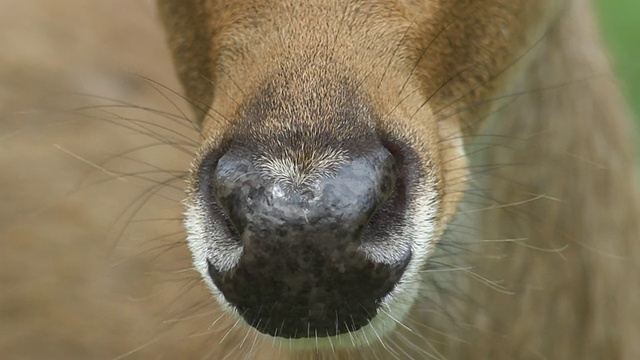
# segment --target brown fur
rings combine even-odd
[[[203,120],[202,131],[213,148],[242,113],[239,107],[247,97],[258,96],[260,84],[284,73],[293,94],[303,97],[307,88],[322,93],[318,80],[345,78],[359,89],[384,117],[378,126],[383,133],[402,134],[404,141],[419,154],[422,168],[435,169],[440,180],[442,228],[455,212],[466,178],[465,161],[455,150],[463,145],[450,140],[463,138],[469,149],[476,141],[491,143],[482,153],[489,167],[478,167],[488,180],[481,180],[487,198],[481,215],[476,220],[476,233],[464,245],[475,248],[473,255],[458,254],[481,281],[442,291],[456,307],[440,304],[433,310],[450,314],[449,325],[438,325],[440,315],[420,314],[431,300],[419,300],[407,322],[415,334],[390,336],[385,347],[373,346],[370,354],[359,352],[357,358],[387,357],[414,351],[416,357],[469,358],[632,358],[638,351],[632,339],[639,329],[631,293],[637,293],[637,273],[638,204],[629,145],[625,145],[625,125],[616,92],[609,79],[596,76],[608,71],[585,1],[554,2],[472,1],[454,2],[374,1],[346,3],[342,1],[292,2],[237,2],[223,5],[215,1],[186,3],[160,0],[160,7],[169,26],[170,41],[184,86],[195,101],[206,104],[213,93],[212,111]],[[210,42],[198,47],[199,38],[188,47],[192,15],[210,16]],[[505,102],[491,100],[517,88],[540,89],[556,87],[547,91],[533,90],[516,98],[482,129],[479,123]],[[212,80],[205,92],[197,93],[203,82],[193,74],[203,70],[188,65],[201,58],[212,59],[212,67],[205,70]],[[629,284],[630,294],[608,297],[620,283]],[[478,244],[478,239],[523,239],[488,245]],[[455,222],[442,246],[456,238]],[[233,340],[227,344],[240,359],[243,355]],[[277,123],[267,124],[266,133],[280,131]],[[330,350],[321,350],[318,356],[332,355]],[[409,341],[421,350],[410,349]],[[467,170],[474,179],[474,167]]]
[[[135,198],[141,190],[130,183],[105,189],[92,187],[79,204],[71,200],[41,210],[40,197],[61,198],[78,176],[56,168],[72,169],[77,160],[49,146],[60,144],[96,164],[105,159],[99,155],[139,146],[139,138],[128,138],[111,124],[90,123],[88,144],[73,130],[32,133],[28,139],[0,138],[0,148],[36,149],[28,160],[0,157],[6,174],[20,174],[26,161],[34,171],[22,185],[5,175],[2,182],[13,189],[28,188],[30,193],[2,201],[13,208],[27,199],[36,204],[21,211],[32,215],[20,221],[16,215],[2,214],[0,236],[18,256],[0,255],[3,276],[10,290],[1,296],[0,349],[19,358],[141,358],[282,359],[395,359],[635,359],[640,357],[640,312],[635,302],[640,298],[640,206],[634,158],[628,137],[630,125],[599,42],[588,3],[582,0],[552,1],[361,1],[346,8],[343,1],[270,1],[158,0],[158,4],[177,71],[199,123],[205,149],[216,145],[238,120],[243,102],[255,95],[263,81],[281,80],[290,83],[295,93],[314,92],[321,79],[335,85],[337,75],[355,87],[383,117],[377,129],[400,137],[421,156],[419,166],[430,169],[438,178],[442,207],[439,213],[442,238],[432,258],[435,270],[448,277],[425,275],[424,293],[394,334],[361,349],[295,351],[264,338],[221,311],[196,280],[186,292],[184,277],[163,285],[167,271],[140,276],[164,263],[175,264],[175,272],[189,267],[185,246],[171,249],[154,262],[155,245],[137,245],[160,234],[180,232],[179,223],[134,227],[114,252],[101,238],[121,208],[109,209],[111,198]],[[116,94],[129,93],[133,102],[151,98],[152,88],[121,74]],[[165,157],[162,169],[184,169],[189,158],[179,158],[176,148],[135,156],[142,161]],[[144,207],[152,218],[176,217],[182,208],[160,201]],[[161,70],[148,72],[133,55],[131,59],[110,59],[128,64],[128,68],[176,86]],[[126,174],[135,173],[141,163],[108,166],[107,170]],[[180,191],[169,189],[160,196],[181,199]],[[152,118],[161,125],[183,130],[169,120]],[[163,99],[154,99],[153,106],[172,110]],[[148,120],[147,115],[125,113],[119,115]],[[167,58],[164,49],[158,49],[154,60]],[[5,121],[7,135],[19,126]],[[109,77],[88,69],[93,78]],[[123,54],[135,54],[136,42]],[[53,175],[60,178],[55,182],[41,182]],[[22,108],[3,104],[6,112]],[[110,87],[91,89],[102,94]],[[146,28],[156,31],[148,18]]]

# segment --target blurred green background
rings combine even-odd
[[[613,55],[615,71],[625,92],[628,102],[634,110],[640,126],[640,0],[596,0],[595,5],[600,17],[600,21],[607,44]]]

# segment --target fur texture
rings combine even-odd
[[[625,119],[610,79],[597,76],[608,72],[607,62],[600,49],[586,1],[515,2],[511,1],[396,1],[238,2],[232,3],[159,1],[183,84],[194,103],[212,104],[201,125],[205,140],[200,154],[220,148],[232,129],[242,123],[244,103],[261,95],[262,83],[281,83],[277,114],[293,110],[299,118],[288,124],[282,114],[259,126],[260,135],[275,148],[283,145],[272,134],[285,134],[293,128],[314,128],[331,121],[303,116],[314,103],[308,92],[321,94],[342,81],[353,85],[353,91],[382,116],[372,125],[380,135],[391,134],[417,155],[404,161],[406,166],[426,170],[421,179],[433,180],[439,199],[435,215],[427,215],[431,204],[418,200],[430,187],[421,181],[409,182],[406,215],[413,220],[393,225],[409,229],[399,238],[411,239],[417,254],[397,289],[405,294],[389,305],[386,315],[400,323],[393,331],[382,325],[365,339],[370,345],[344,356],[363,358],[412,356],[418,358],[632,358],[638,351],[630,335],[638,333],[638,321],[621,314],[633,313],[633,295],[637,291],[638,205],[633,162],[625,136]],[[194,27],[189,25],[192,15],[208,16],[209,40],[204,47],[189,46]],[[331,357],[344,351],[320,345],[328,339],[316,339],[307,346],[310,356]],[[211,82],[198,94],[204,83],[194,75],[202,69],[189,65],[204,57],[213,61],[206,70]],[[201,232],[189,242],[197,244],[194,255],[201,262],[208,239]],[[436,230],[426,242],[414,234],[430,234],[418,224],[435,218]],[[619,280],[624,278],[631,290],[623,296],[609,297]],[[360,131],[347,125],[324,128],[339,134]],[[243,357],[232,341],[228,353]],[[614,213],[604,209],[625,208]],[[268,149],[259,156],[271,156]],[[334,339],[340,349],[343,341]]]
[[[640,312],[636,303],[640,296],[640,199],[629,117],[622,104],[587,1],[577,0],[265,1],[157,0],[160,22],[164,26],[169,51],[165,50],[151,5],[122,0],[115,7],[92,1],[82,8],[63,0],[46,6],[35,0],[8,1],[0,5],[0,14],[16,14],[1,23],[33,44],[33,49],[8,41],[0,79],[11,91],[0,94],[0,159],[3,209],[0,228],[0,270],[3,292],[0,296],[0,352],[16,358],[139,359],[159,358],[262,359],[632,359],[640,358]],[[420,170],[421,177],[408,182],[403,224],[394,227],[394,241],[410,241],[417,255],[403,281],[402,291],[382,314],[386,321],[357,334],[295,342],[269,338],[250,328],[209,293],[192,266],[181,224],[184,179],[194,184],[192,173],[207,152],[223,147],[228,138],[246,133],[271,146],[259,149],[264,171],[278,175],[285,181],[304,181],[344,160],[340,154],[298,148],[270,134],[305,128],[307,139],[325,131],[346,142],[362,125],[390,141],[405,166]],[[314,103],[329,114],[341,104],[325,104],[322,95],[344,90],[346,83],[359,105],[377,115],[355,126],[312,116]],[[265,84],[276,84],[274,118],[253,129],[241,121],[248,102],[261,96]],[[193,186],[188,186],[189,244],[196,259],[208,250],[197,219],[203,220]],[[182,99],[168,63],[171,54],[186,97]],[[123,102],[70,96],[69,91],[127,100]],[[11,19],[28,18],[49,32],[14,24]],[[53,41],[55,35],[83,33],[68,43]],[[119,68],[147,76],[150,80],[122,72]],[[114,31],[116,17],[126,32]],[[67,24],[85,24],[81,33]],[[50,20],[70,17],[54,26]]]

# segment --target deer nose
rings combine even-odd
[[[232,149],[218,161],[213,180],[214,193],[238,232],[248,239],[264,239],[260,241],[284,241],[292,245],[301,242],[308,242],[319,234],[336,233],[336,241],[342,243],[357,242],[357,236],[377,209],[388,199],[394,188],[395,178],[393,157],[383,146],[376,151],[353,158],[320,174],[312,174],[314,169],[284,169],[274,170],[272,166],[256,166],[251,159]],[[283,233],[295,232],[296,236],[287,235]],[[277,234],[271,234],[275,228],[280,230]],[[336,231],[347,238],[337,237]],[[296,166],[290,161],[291,168]],[[305,171],[309,174],[300,174]]]
[[[405,261],[394,265],[374,263],[359,249],[363,242],[362,233],[376,212],[393,195],[396,178],[394,157],[381,145],[324,167],[320,170],[298,168],[293,161],[280,161],[285,167],[264,166],[264,159],[258,160],[239,147],[232,147],[218,161],[211,179],[211,202],[216,202],[228,219],[227,226],[231,227],[243,252],[232,269],[220,269],[209,262],[209,273],[214,283],[226,299],[248,323],[263,333],[288,338],[331,336],[358,329],[367,324],[376,314],[381,301],[395,286],[408,262],[409,253]]]

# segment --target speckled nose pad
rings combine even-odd
[[[410,251],[398,265],[381,264],[370,261],[360,249],[362,242],[377,240],[361,238],[375,212],[393,195],[396,179],[394,158],[382,145],[372,150],[353,156],[330,173],[301,184],[295,184],[270,176],[259,168],[249,156],[233,148],[220,158],[215,169],[211,184],[215,200],[226,214],[242,247],[242,254],[236,266],[225,272],[209,263],[209,274],[226,299],[251,326],[264,333],[285,338],[324,337],[357,330],[369,323],[376,314],[383,298],[391,292],[408,264]]]

